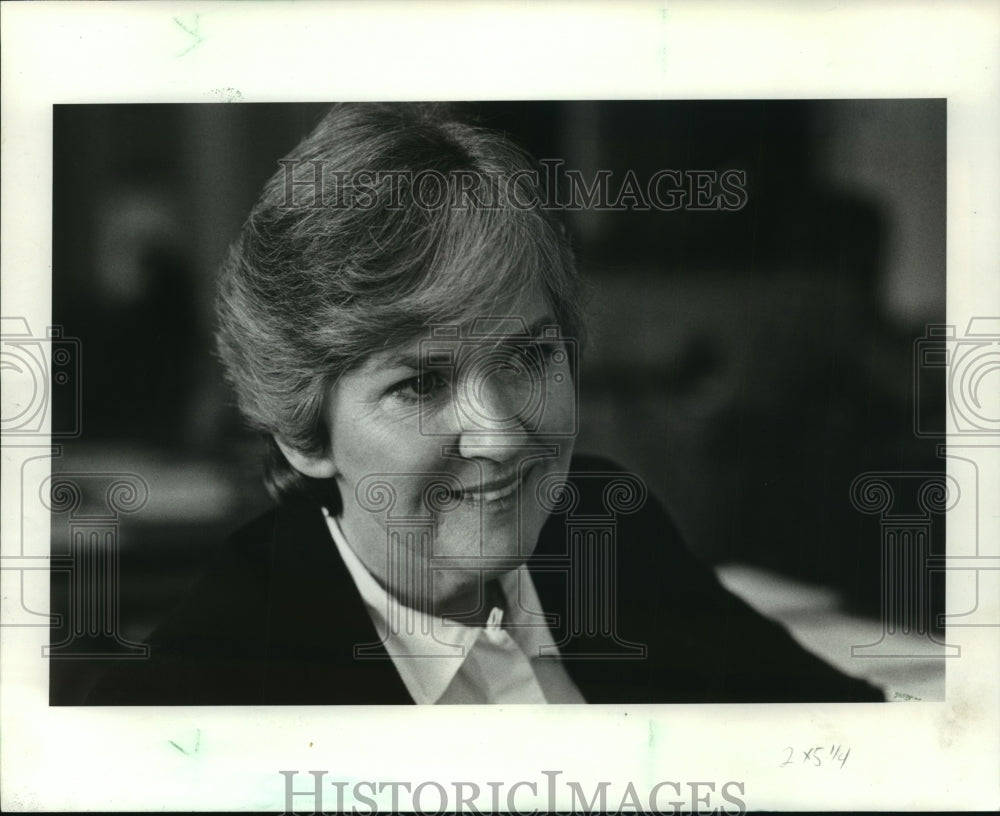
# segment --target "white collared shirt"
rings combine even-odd
[[[409,626],[390,626],[388,614],[401,606],[373,577],[348,544],[338,521],[324,510],[329,531],[359,591],[377,631],[381,633],[384,646],[409,693],[417,704],[492,703],[581,703],[585,701],[558,658],[550,629],[538,615],[542,608],[528,570],[523,565],[497,579],[507,601],[507,613],[495,606],[484,626],[468,626],[412,608],[404,608]]]

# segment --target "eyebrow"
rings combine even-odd
[[[390,354],[379,361],[379,367],[385,367],[389,368],[404,367],[415,369],[419,369],[419,352],[406,348]],[[543,328],[557,324],[555,317],[550,313],[546,313],[531,324],[527,330],[527,338],[536,339],[540,337]],[[499,343],[511,338],[525,339],[525,335],[519,333],[515,334],[511,333],[503,334],[487,335],[485,339],[492,339]],[[455,338],[455,342],[462,342],[471,340],[468,336]],[[504,320],[500,316],[497,320]]]

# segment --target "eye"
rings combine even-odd
[[[435,398],[448,389],[449,383],[439,374],[430,372],[402,380],[389,388],[387,394],[405,402],[416,402]]]

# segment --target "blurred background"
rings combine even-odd
[[[566,214],[591,293],[593,329],[582,363],[579,449],[609,456],[640,475],[669,509],[693,550],[760,603],[786,598],[784,613],[809,625],[835,614],[878,631],[881,580],[879,519],[854,510],[847,493],[853,478],[867,469],[944,471],[934,440],[913,434],[914,411],[943,422],[945,389],[922,389],[915,406],[913,348],[928,324],[945,321],[945,100],[840,100],[826,101],[513,102],[458,105],[461,111],[510,136],[539,158],[559,158],[590,180],[599,169],[646,179],[659,169],[745,171],[747,203],[740,211],[579,211]],[[138,642],[181,597],[223,537],[270,503],[259,480],[261,441],[243,428],[212,352],[214,273],[266,179],[327,108],[316,104],[205,104],[197,105],[62,105],[54,107],[53,322],[80,342],[80,400],[58,397],[53,422],[70,424],[78,411],[83,432],[64,442],[52,470],[136,472],[149,484],[148,504],[120,524],[122,634]],[[75,703],[86,685],[73,661],[52,661],[52,702]],[[53,609],[69,603],[66,576],[53,576]],[[67,525],[53,521],[53,552],[66,552]],[[934,530],[932,549],[944,552],[943,521]],[[934,583],[934,608],[941,609],[942,587]]]

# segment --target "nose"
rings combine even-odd
[[[537,384],[523,371],[499,365],[464,378],[453,396],[459,423],[459,453],[465,458],[485,458],[501,461],[511,458],[532,436],[533,414],[537,412]]]

